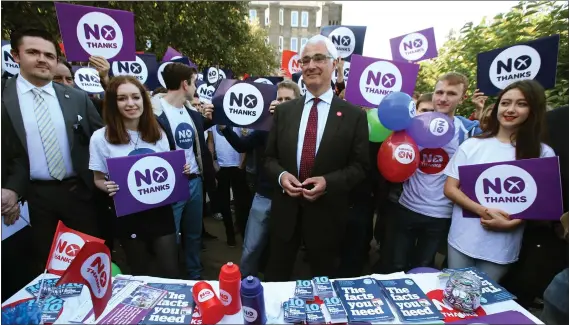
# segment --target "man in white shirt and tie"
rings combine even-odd
[[[265,164],[267,175],[281,191],[275,191],[272,202],[270,225],[270,255],[265,277],[266,281],[286,281],[290,278],[301,239],[305,244],[313,276],[334,276],[337,266],[339,249],[349,213],[349,192],[364,179],[369,168],[367,115],[361,109],[336,97],[331,86],[331,80],[338,55],[335,47],[328,38],[318,35],[311,38],[301,50],[302,75],[307,88],[306,96],[281,104],[275,112],[272,127],[268,138]]]
[[[31,222],[37,249],[37,260],[41,265],[46,261],[58,221],[62,221],[66,226],[91,235],[98,236],[99,232],[93,201],[93,174],[88,170],[89,152],[89,139],[93,132],[102,126],[102,120],[85,92],[52,82],[57,64],[57,44],[47,31],[36,29],[26,29],[13,32],[11,36],[12,55],[20,67],[20,74],[11,79],[3,81],[2,104],[5,108],[19,139],[26,150],[30,181],[27,193]],[[12,201],[15,194],[8,194]]]

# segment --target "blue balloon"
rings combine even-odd
[[[413,119],[410,125],[406,130],[408,135],[411,136],[420,147],[429,148],[441,148],[448,144],[453,138],[455,134],[455,128],[453,119],[444,114],[437,112],[429,112],[418,115]]]
[[[384,97],[378,107],[378,117],[382,125],[389,130],[398,131],[407,129],[415,115],[415,104],[411,96],[402,92],[393,92]]]

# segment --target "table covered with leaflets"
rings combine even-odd
[[[326,286],[319,285],[314,280],[290,282],[273,282],[263,283],[266,320],[266,324],[304,323],[309,324],[360,322],[379,324],[398,324],[410,322],[420,324],[441,324],[445,323],[468,324],[482,323],[491,324],[543,324],[540,320],[516,303],[511,294],[491,280],[482,280],[481,306],[472,312],[464,312],[454,308],[444,298],[445,285],[444,274],[440,273],[406,274],[401,272],[385,275],[376,274],[352,279],[331,280],[329,292],[325,293]],[[197,282],[141,276],[129,276],[121,275],[113,278],[112,296],[100,317],[95,319],[89,289],[84,285],[67,284],[55,295],[48,295],[42,308],[44,324],[70,324],[74,323],[97,324],[202,324],[202,316],[192,297],[192,286]],[[3,304],[3,309],[22,301],[32,301],[39,292],[41,275]],[[237,314],[224,316],[218,324],[245,324],[243,314],[240,310]],[[45,274],[46,285],[55,283],[59,277],[51,274]],[[218,296],[219,292],[219,281],[207,281]],[[309,282],[310,286],[301,288]]]

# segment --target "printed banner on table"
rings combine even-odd
[[[392,58],[394,61],[415,62],[433,58],[438,56],[438,53],[435,40],[434,28],[425,29],[390,39]]]
[[[76,87],[90,94],[99,94],[105,92],[101,84],[98,71],[92,68],[88,67],[73,66],[72,68],[74,71],[74,82]]]
[[[97,321],[97,324],[138,324],[151,312],[157,304],[167,293],[167,291],[144,285],[141,285],[134,290],[130,295],[111,310],[101,319]]]
[[[471,199],[486,207],[497,208],[509,213],[511,218],[516,219],[545,220],[559,220],[563,212],[561,183],[558,156],[546,158],[528,159],[505,162],[472,165],[459,167],[459,175],[462,191]],[[463,217],[479,218],[479,216],[463,208]]]
[[[342,26],[334,25],[332,26],[325,26],[321,28],[321,35],[328,37],[335,46],[338,51],[338,55],[346,61],[351,61],[352,55],[363,55],[363,48],[367,27],[363,26]]]
[[[136,54],[136,61],[116,61],[112,63],[111,68],[110,75],[113,76],[129,75],[134,77],[149,88],[151,90],[155,89],[159,84],[157,78],[157,74],[158,66],[155,54],[145,53],[147,54]]]
[[[269,107],[271,102],[276,99],[277,86],[272,85],[227,79],[222,80],[213,97],[212,102],[215,108],[214,120],[214,124],[219,125],[231,125],[239,127],[246,127],[250,129],[269,131],[272,124],[272,116],[269,111]]]
[[[468,319],[460,320],[448,323],[446,324],[474,324],[500,324],[504,325],[509,324],[523,325],[530,324],[537,324],[519,311],[506,311],[499,313],[477,317]]]
[[[487,95],[493,96],[512,83],[516,81],[527,79],[532,79],[538,81],[546,90],[555,87],[560,35],[554,35],[535,40],[478,54],[477,59],[477,88]]]
[[[288,50],[283,50],[282,55],[281,68],[285,71],[287,76],[290,77],[295,73],[301,72],[302,70],[299,62],[300,58],[297,52]]]
[[[66,58],[70,61],[88,61],[90,56],[95,55],[105,57],[109,62],[116,61],[134,61],[136,48],[134,26],[134,13],[127,11],[115,10],[56,2],[55,6],[61,34],[65,48]]]
[[[276,85],[284,80],[284,78],[283,77],[273,76],[269,76],[265,77],[250,77],[244,80],[246,80],[252,82],[265,84],[272,85]]]
[[[181,57],[177,57],[173,58],[169,61],[160,63],[160,65],[159,65],[156,73],[159,84],[157,87],[161,85],[162,87],[167,88],[164,82],[163,76],[162,74],[166,66],[170,64],[175,62],[184,64],[197,69],[197,66],[187,57],[183,56]]]
[[[345,99],[353,104],[366,107],[377,107],[385,96],[393,92],[403,92],[412,96],[415,86],[419,70],[419,65],[410,63],[384,60],[380,59],[354,55],[351,62],[350,73],[352,81],[346,88]]]
[[[117,217],[123,216],[187,199],[189,195],[189,189],[187,183],[187,178],[182,171],[186,160],[183,150],[172,151],[106,159],[110,177],[121,189],[113,196]],[[177,131],[176,137],[194,136],[188,134],[189,130]]]
[[[6,74],[11,77],[19,73],[20,68],[18,63],[16,63],[11,53],[11,45],[9,40],[1,40],[2,50],[2,72]]]

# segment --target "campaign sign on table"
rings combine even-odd
[[[191,67],[196,67],[195,64],[187,57],[183,56],[181,57],[175,57],[173,58],[169,61],[160,63],[160,65],[159,65],[156,73],[159,84],[163,87],[166,88],[162,74],[166,66],[170,64],[175,62],[180,63],[187,65]]]
[[[478,54],[477,59],[477,88],[481,91],[488,95],[492,96],[497,94],[503,89],[515,81],[527,79],[533,79],[539,82],[546,90],[555,87],[560,35],[554,35],[535,40]]]
[[[415,62],[432,58],[437,57],[438,53],[435,41],[434,27],[432,28],[425,29],[390,39],[392,58],[394,61]]]
[[[8,76],[13,76],[19,73],[19,64],[15,62],[15,61],[11,53],[11,45],[9,40],[3,40],[1,41],[2,49],[2,71],[8,74]]]
[[[509,213],[511,218],[516,219],[549,220],[558,220],[563,212],[559,162],[558,156],[546,158],[528,159],[505,162],[472,165],[459,167],[459,175],[462,191],[471,199],[486,207],[497,208]],[[479,216],[463,208],[463,216],[479,218]]]
[[[270,76],[266,77],[250,77],[246,79],[245,80],[257,83],[259,83],[271,85],[276,85],[284,80],[284,78],[282,77],[273,76]]]
[[[449,324],[485,324],[514,324],[518,325],[535,324],[535,322],[530,319],[526,316],[520,312],[516,311],[506,311],[499,313],[477,317],[468,319],[460,320],[448,323]]]
[[[377,107],[386,95],[395,92],[403,92],[409,95],[413,94],[420,65],[402,62],[391,61],[357,55],[353,55],[351,60],[350,73],[352,81],[346,88],[345,99],[353,104],[366,107]]]
[[[76,87],[90,94],[97,94],[105,92],[100,82],[99,73],[95,69],[88,67],[71,67],[74,71],[74,82]]]
[[[110,74],[114,76],[128,75],[133,76],[150,89],[155,89],[158,85],[157,75],[158,65],[156,59],[156,55],[148,53],[146,54],[136,54],[136,61],[116,61],[112,63]]]
[[[215,108],[214,120],[214,124],[219,125],[231,125],[239,127],[246,127],[250,129],[269,131],[272,124],[272,117],[269,111],[269,107],[271,102],[276,99],[277,87],[273,85],[228,79],[222,80],[215,93],[212,102]]]
[[[352,55],[356,54],[359,55],[363,55],[363,48],[367,27],[363,26],[344,26],[335,25],[331,26],[326,26],[321,28],[321,35],[328,37],[332,42],[338,51],[338,55],[346,61],[351,61]]]
[[[121,188],[114,197],[115,208],[118,217],[184,200],[189,197],[189,190],[187,184],[187,177],[181,172],[185,162],[185,156],[183,150],[172,151],[107,159],[110,178]]]
[[[90,56],[95,55],[105,57],[109,62],[116,61],[135,61],[135,52],[134,13],[127,11],[115,10],[56,2],[55,6],[61,34],[65,48],[66,58],[70,61],[88,61]]]
[[[288,50],[283,50],[281,65],[281,69],[283,69],[289,77],[293,74],[296,73],[301,72],[301,68],[299,60],[300,58],[299,54],[296,52]]]
[[[213,95],[215,92],[216,88],[212,85],[208,85],[206,82],[202,81],[196,80],[196,91],[201,102],[208,103],[210,104],[212,101]]]

